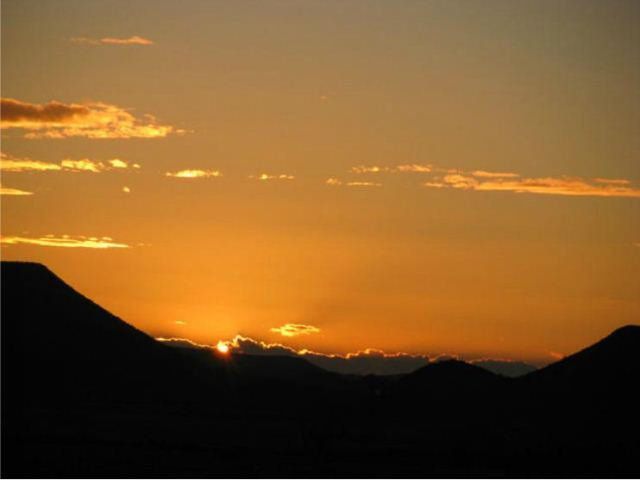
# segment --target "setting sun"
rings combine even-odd
[[[228,344],[222,341],[219,341],[216,346],[216,349],[218,353],[223,354],[228,354],[230,350],[230,348]]]

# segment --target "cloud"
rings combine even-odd
[[[179,320],[174,321],[175,324],[180,325],[186,325],[187,323],[187,322]]]
[[[252,179],[256,179],[261,181],[280,180],[294,180],[295,176],[287,174],[271,174],[263,173],[259,175],[250,175],[249,178]]]
[[[431,172],[433,168],[432,165],[418,164],[400,164],[402,165],[391,166],[371,166],[361,165],[352,167],[350,171],[357,174],[378,173],[383,173],[387,172],[392,173],[427,173]]]
[[[66,159],[61,162],[61,166],[62,166],[64,170],[79,172],[82,171],[87,171],[97,173],[103,171],[105,168],[104,164],[87,159],[74,160]]]
[[[429,164],[404,164],[393,166],[375,166],[360,165],[351,168],[352,173],[361,174],[411,172],[425,174],[432,174],[422,185],[426,187],[439,189],[448,188],[476,191],[501,191],[547,195],[614,197],[631,197],[640,198],[640,188],[632,185],[630,180],[619,178],[610,179],[597,177],[592,179],[566,176],[554,177],[540,177],[526,178],[515,172],[496,172],[478,169],[468,172],[458,169],[435,167]],[[326,184],[333,186],[379,186],[382,184],[370,182],[346,182],[334,176],[326,180]]]
[[[354,181],[344,182],[336,177],[332,177],[327,179],[325,183],[330,186],[336,186],[359,187],[379,187],[383,185],[381,183],[366,181]]]
[[[594,181],[598,183],[610,184],[615,185],[628,185],[631,183],[629,180],[623,179],[613,179],[599,178],[595,178]]]
[[[74,37],[70,39],[71,42],[79,44],[92,45],[107,45],[126,46],[130,45],[147,46],[153,45],[154,42],[146,38],[138,36],[132,36],[127,38],[119,38],[107,37],[98,39],[94,39],[86,37]]]
[[[549,195],[578,196],[619,197],[633,197],[640,198],[640,189],[631,187],[627,183],[611,182],[604,183],[575,177],[565,177],[525,178],[510,179],[490,177],[486,180],[458,173],[459,174],[448,174],[443,177],[442,181],[446,186],[457,189],[479,191],[505,191],[517,193],[525,193]],[[427,187],[432,185],[423,184]]]
[[[352,182],[348,182],[344,185],[351,187],[379,187],[383,185],[381,183],[365,181],[350,181]]]
[[[33,195],[33,192],[26,191],[18,189],[6,187],[0,185],[0,195],[17,196],[28,196]]]
[[[409,373],[430,363],[455,359],[464,361],[459,356],[447,354],[430,357],[422,354],[413,354],[402,352],[388,353],[378,349],[370,348],[342,355],[338,354],[327,354],[304,349],[297,350],[289,346],[278,343],[269,343],[240,335],[236,335],[233,339],[226,341],[222,340],[211,345],[203,345],[184,338],[155,338],[159,341],[171,346],[202,349],[216,350],[218,345],[225,345],[232,352],[238,354],[274,356],[290,356],[304,359],[315,365],[330,371],[346,374],[367,375],[371,374],[384,375],[393,375]],[[525,373],[536,367],[521,362],[509,360],[479,359],[469,362],[500,374],[514,376]]]
[[[222,172],[215,170],[188,169],[175,172],[166,172],[164,176],[176,178],[190,179],[201,178],[218,177],[222,176]]]
[[[131,192],[131,189],[127,186],[123,186],[122,188],[122,192],[127,194]]]
[[[388,172],[392,170],[388,167],[372,166],[360,165],[351,168],[351,172],[356,174],[375,173]]]
[[[22,244],[54,247],[77,248],[104,249],[118,248],[118,249],[131,247],[125,243],[114,243],[110,237],[90,237],[80,236],[74,237],[67,235],[59,237],[48,235],[43,237],[37,237],[33,238],[16,236],[4,236],[0,238],[0,243],[4,245],[13,245]]]
[[[207,345],[197,343],[185,338],[173,337],[157,337],[154,339],[169,346],[172,346],[186,348],[207,349],[211,349],[214,347]]]
[[[301,335],[307,335],[321,332],[320,329],[314,326],[301,324],[293,324],[289,323],[279,327],[275,327],[270,329],[271,332],[278,333],[283,336],[288,337],[293,337]]]
[[[0,155],[0,170],[8,172],[39,171],[53,171],[62,170],[61,166],[57,164],[28,159],[29,158],[16,158],[3,152]]]
[[[168,125],[159,124],[153,116],[145,114],[142,118],[137,118],[129,111],[120,107],[100,102],[93,102],[65,104],[54,100],[44,104],[35,104],[9,98],[1,98],[2,118],[0,123],[1,129],[17,128],[27,131],[25,138],[47,138],[58,139],[72,137],[84,137],[92,139],[102,139],[153,138],[165,137],[172,133],[184,133],[184,131]]]
[[[131,168],[139,169],[141,165],[135,164],[130,165],[127,161],[119,159],[113,159],[103,162],[92,160],[86,158],[77,160],[67,159],[62,160],[59,164],[28,159],[28,158],[19,159],[3,153],[0,159],[0,170],[6,172],[35,172],[58,171],[83,172],[90,172],[97,173],[114,169],[121,170]]]
[[[504,172],[492,172],[481,170],[476,170],[472,172],[471,171],[471,175],[481,178],[515,178],[520,176],[516,173]]]
[[[395,170],[399,172],[422,173],[427,173],[431,172],[433,167],[431,165],[413,164],[406,164],[404,165],[398,165]]]

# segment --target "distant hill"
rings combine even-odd
[[[492,359],[486,359],[482,360],[475,360],[469,363],[485,369],[502,376],[515,378],[522,376],[537,370],[537,367],[520,361],[494,360]]]
[[[158,396],[176,398],[178,391],[191,391],[193,399],[213,401],[220,398],[223,393],[221,384],[214,386],[210,379],[216,375],[215,369],[202,367],[178,351],[161,345],[152,338],[111,314],[71,288],[45,267],[39,264],[15,262],[2,262],[2,367],[3,385],[8,389],[6,400],[26,404],[50,402],[72,405],[84,402],[99,403],[109,399],[125,401],[129,403],[146,402]]]
[[[640,326],[630,325],[618,329],[603,339],[591,346],[537,371],[531,373],[525,377],[526,381],[541,385],[556,386],[560,388],[595,388],[607,390],[611,388],[628,386],[629,380],[633,378],[640,378]]]

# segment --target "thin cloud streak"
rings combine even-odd
[[[424,164],[402,164],[394,166],[374,166],[361,165],[350,168],[351,173],[359,174],[378,173],[428,173],[433,170],[433,166]]]
[[[188,169],[175,172],[166,172],[165,176],[169,177],[187,179],[205,178],[216,177],[222,177],[222,172],[214,170]]]
[[[366,181],[354,181],[344,182],[336,177],[332,177],[325,181],[326,185],[337,187],[337,186],[358,187],[381,187],[382,183]]]
[[[31,238],[27,237],[13,236],[4,236],[0,238],[0,244],[5,245],[18,245],[20,244],[53,247],[74,248],[105,249],[117,249],[130,248],[130,245],[114,242],[110,237],[85,237],[83,236],[73,237],[66,235],[59,237],[48,235],[49,236]]]
[[[0,195],[15,196],[29,196],[33,195],[33,192],[26,191],[14,188],[5,187],[0,185]]]
[[[130,164],[126,161],[119,159],[111,159],[104,162],[93,160],[87,158],[75,160],[71,159],[64,159],[59,164],[34,160],[26,158],[20,159],[4,154],[0,160],[0,170],[6,172],[11,172],[15,173],[22,172],[37,172],[58,171],[81,172],[90,172],[97,173],[111,170],[140,169],[140,164]]]
[[[459,174],[450,174],[443,177],[442,183],[449,187],[456,189],[478,191],[504,191],[518,193],[526,193],[548,195],[577,196],[618,197],[629,197],[640,198],[640,189],[631,187],[626,184],[614,183],[591,182],[585,179],[573,177],[520,178],[516,179],[492,178],[488,180],[479,180],[473,177]]]
[[[159,124],[153,116],[145,115],[141,118],[136,118],[129,110],[110,104],[99,102],[74,103],[68,104],[53,100],[44,104],[35,104],[11,98],[1,98],[2,117],[0,127],[4,129],[14,128],[26,130],[25,138],[44,138],[59,139],[71,137],[81,137],[96,139],[161,138],[173,133],[180,134],[185,130],[176,129],[172,126]]]
[[[281,180],[294,180],[295,176],[287,174],[271,174],[263,173],[259,175],[250,175],[249,178],[258,180],[262,181]]]
[[[133,45],[140,46],[149,46],[154,44],[154,42],[146,38],[135,35],[127,38],[122,38],[108,37],[97,39],[86,37],[74,37],[69,40],[73,43],[98,46],[102,45],[129,46]]]

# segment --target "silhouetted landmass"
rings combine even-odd
[[[473,365],[478,366],[497,374],[500,375],[513,378],[525,375],[538,369],[534,366],[520,361],[505,361],[489,359],[484,360],[475,360],[471,362]]]
[[[461,361],[432,363],[407,375],[381,376],[339,375],[292,356],[216,355],[209,350],[173,348],[160,344],[76,292],[41,264],[2,262],[2,475],[6,477],[55,477],[138,476],[152,477],[325,476],[360,477],[435,476],[596,476],[638,476],[640,452],[639,428],[640,326],[625,326],[596,344],[547,367],[518,378],[509,378]]]

